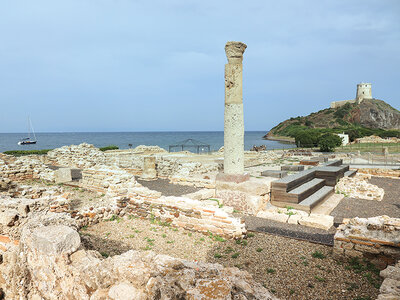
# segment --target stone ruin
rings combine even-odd
[[[2,188],[0,211],[0,293],[3,298],[10,299],[154,299],[276,299],[247,273],[236,268],[225,268],[218,264],[191,262],[149,252],[131,251],[105,259],[99,252],[86,249],[77,231],[80,227],[100,221],[116,214],[122,217],[133,215],[148,218],[150,214],[176,226],[228,236],[242,236],[245,225],[218,207],[203,205],[200,201],[174,197],[162,197],[134,182],[130,174],[123,171],[111,174],[109,170],[101,169],[99,174],[92,171],[92,175],[98,177],[100,173],[108,178],[108,187],[102,186],[115,202],[109,207],[77,212],[69,209],[69,194],[63,192],[62,187],[23,187],[7,179],[0,180]]]

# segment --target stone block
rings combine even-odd
[[[384,278],[392,278],[392,279],[400,281],[400,267],[388,266],[388,267],[380,272],[380,276]]]
[[[261,172],[261,176],[277,178],[283,178],[287,176],[287,171],[271,170],[266,170]]]
[[[141,178],[141,179],[152,180],[156,179],[157,177],[156,167],[155,163],[156,161],[156,157],[152,156],[146,156],[148,157],[144,157],[143,172]]]
[[[290,224],[297,224],[295,225],[299,224],[299,222],[302,218],[302,216],[300,215],[296,215],[298,214],[289,216],[289,218],[287,222]]]
[[[311,227],[318,228],[326,230],[330,229],[333,225],[334,217],[326,215],[322,215],[312,214],[310,216],[304,217],[300,220],[299,219],[299,224],[302,225]]]
[[[63,225],[52,225],[36,228],[32,233],[32,246],[39,251],[50,255],[59,254],[70,254],[76,251],[79,247],[81,243],[79,233],[70,227]]]
[[[18,211],[14,209],[7,209],[6,211],[0,212],[0,224],[6,226],[13,226],[16,220],[18,220]]]
[[[69,168],[60,168],[55,171],[55,183],[63,183],[72,181],[72,176],[71,169]]]

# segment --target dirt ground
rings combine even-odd
[[[145,220],[132,217],[128,219],[116,218],[88,227],[82,228],[80,233],[84,242],[89,248],[98,250],[106,257],[122,253],[130,249],[155,252],[189,260],[215,263],[219,263],[225,266],[234,266],[246,270],[252,274],[254,278],[281,299],[352,299],[356,300],[376,299],[381,282],[378,271],[374,266],[362,261],[342,262],[333,259],[331,247],[263,233],[250,233],[245,239],[237,240],[225,240],[218,236],[201,234],[167,226],[155,220]]]

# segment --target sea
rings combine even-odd
[[[37,144],[31,145],[18,145],[17,142],[26,137],[26,133],[0,133],[0,152],[11,150],[31,150],[52,149],[68,145],[77,145],[85,142],[100,148],[110,145],[115,145],[122,149],[134,148],[139,145],[156,145],[169,151],[169,145],[179,144],[186,140],[191,139],[210,146],[210,151],[216,151],[222,147],[224,143],[224,135],[223,131],[218,131],[206,132],[198,131],[192,132],[186,131],[184,132],[74,132],[52,133],[36,133]],[[295,147],[295,144],[276,141],[264,140],[262,137],[267,133],[264,131],[245,131],[245,150],[249,150],[254,146],[266,145],[267,150],[276,149],[285,149]],[[195,153],[196,149],[184,148]],[[176,148],[171,150],[176,151],[181,149]]]

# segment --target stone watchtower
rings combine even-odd
[[[358,104],[364,99],[372,99],[371,83],[359,83],[361,84],[357,84],[357,89],[356,100]]]

